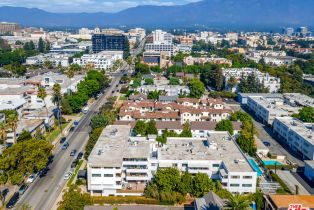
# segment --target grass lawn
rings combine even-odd
[[[50,137],[49,137],[49,133],[46,137],[47,138],[45,139],[50,140],[50,138],[51,137],[51,140],[53,141],[57,138],[60,133],[60,131],[59,127],[55,127],[55,128],[52,132],[51,130],[50,136]],[[64,128],[70,123],[64,123],[66,124],[62,124],[62,130],[66,129]]]
[[[125,95],[121,95],[119,98],[119,100],[127,100],[127,97]]]
[[[74,173],[73,174],[69,180],[67,184],[67,185],[69,188],[72,183],[75,177],[76,177],[79,170],[83,162],[83,160],[80,160],[78,164],[75,169]]]

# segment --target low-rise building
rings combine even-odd
[[[270,210],[292,210],[296,209],[305,210],[310,210],[314,209],[314,196],[312,195],[268,195],[264,196],[265,205],[265,209]]]
[[[228,86],[228,82],[231,77],[233,77],[240,83],[242,77],[246,77],[252,74],[254,74],[262,85],[269,90],[270,93],[274,93],[278,92],[281,86],[281,83],[280,78],[274,77],[270,75],[267,73],[263,73],[258,70],[259,69],[251,68],[225,68],[227,69],[223,69],[223,73],[225,80],[225,87],[226,89],[230,89]],[[237,91],[237,85],[231,89],[233,92]]]
[[[70,55],[65,54],[49,53],[47,54],[43,54],[26,58],[26,64],[29,65],[44,65],[46,61],[47,62],[50,62],[52,66],[57,67],[60,65],[63,67],[69,67],[69,59]]]
[[[187,86],[173,85],[143,85],[135,89],[139,92],[147,95],[150,94],[148,93],[157,90],[155,91],[160,91],[169,96],[184,95],[188,95],[190,92],[189,88]]]
[[[274,134],[278,136],[279,139],[293,151],[302,158],[306,160],[314,160],[314,141],[313,124],[304,123],[292,117],[277,117],[273,123],[273,130]]]
[[[160,66],[158,67],[163,68],[167,66],[167,62],[168,62],[167,58],[168,54],[163,52],[154,52],[150,51],[152,52],[144,52],[143,55],[143,63],[144,63],[150,66]]]
[[[304,174],[308,179],[309,180],[313,183],[314,183],[314,160],[305,160]]]
[[[110,125],[104,129],[97,142],[88,159],[87,167],[88,175],[87,188],[92,194],[99,193],[103,196],[114,195],[128,195],[141,194],[148,183],[159,168],[175,167],[184,172],[188,172],[194,175],[198,173],[206,173],[210,178],[222,181],[222,187],[233,193],[254,193],[256,189],[257,174],[251,167],[246,158],[230,135],[226,132],[212,132],[207,138],[168,138],[165,146],[159,147],[156,141],[144,138],[130,137],[131,126],[127,125]],[[126,189],[136,189],[133,191],[126,191]]]
[[[114,63],[119,60],[122,60],[123,58],[123,51],[102,51],[96,54],[85,54],[80,58],[75,58],[73,59],[73,63],[77,64],[83,67],[90,66],[97,69],[107,70],[113,67]]]
[[[200,64],[204,64],[207,63],[207,62],[221,65],[232,66],[232,61],[225,58],[206,57],[195,57],[189,56],[184,58],[184,63],[187,65],[194,65],[196,63]]]
[[[157,52],[162,52],[166,53],[169,57],[175,54],[175,46],[172,44],[155,44],[147,43],[145,46],[145,51],[147,51],[152,52],[150,51]]]

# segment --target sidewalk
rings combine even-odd
[[[292,175],[290,171],[287,171],[277,170],[277,175],[284,181],[291,191],[291,192],[295,193],[296,187],[294,186],[298,185],[299,187],[299,194],[302,195],[310,195],[310,194],[296,178]]]

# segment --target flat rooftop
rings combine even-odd
[[[285,125],[290,129],[296,133],[301,136],[309,142],[314,145],[314,134],[313,129],[314,123],[304,123],[301,121],[295,118],[291,117],[277,117],[277,120],[284,124]]]
[[[314,208],[314,195],[270,195],[270,198],[278,209],[284,208],[288,208],[290,204],[302,204],[304,208],[305,207],[310,208]]]
[[[288,93],[284,94],[284,97],[290,101],[290,102],[294,102],[300,105],[304,106],[308,106],[314,108],[314,98],[312,98],[303,94],[299,93]]]
[[[158,159],[161,160],[222,160],[224,163],[228,171],[239,172],[245,171],[246,172],[253,172],[253,170],[247,161],[243,154],[232,139],[228,132],[220,132],[214,131],[206,138],[167,138],[167,144],[162,148],[158,148]]]
[[[122,167],[123,158],[150,158],[150,146],[149,142],[133,142],[129,141],[130,137],[131,125],[108,125],[102,132],[99,138],[88,159],[88,163],[92,166],[105,167]]]

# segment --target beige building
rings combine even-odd
[[[8,34],[13,34],[15,32],[20,29],[20,25],[17,23],[16,23],[0,22],[0,35],[3,34],[10,33]]]

